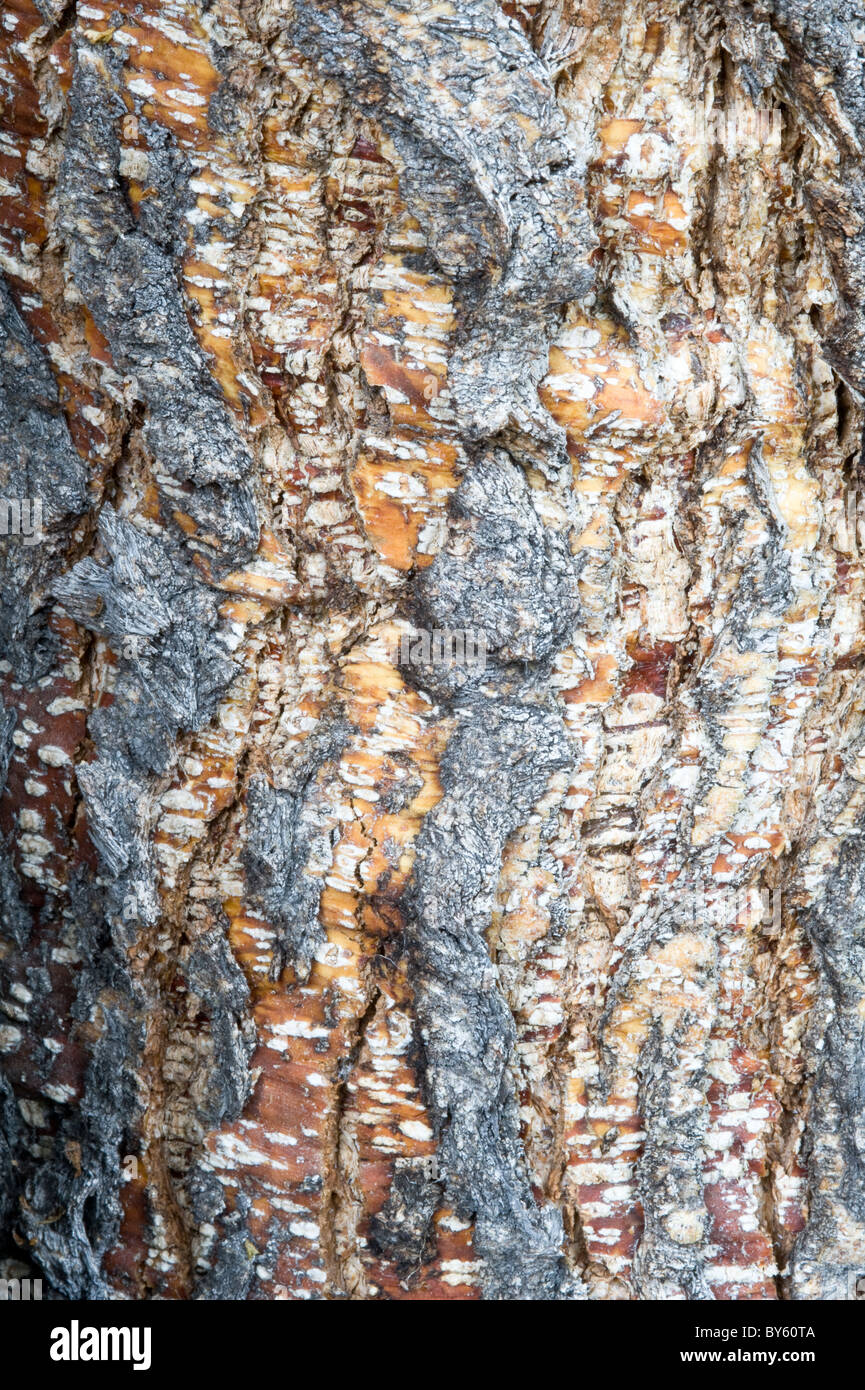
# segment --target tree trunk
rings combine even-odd
[[[59,1298],[400,1299],[837,1299],[865,1272],[865,790],[863,560],[865,10],[844,0],[399,0],[6,1],[0,26],[0,567],[0,917],[0,1275],[31,1270]]]

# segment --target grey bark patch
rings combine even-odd
[[[246,444],[239,438],[187,318],[180,282],[178,235],[190,171],[169,134],[144,120],[141,128],[148,138],[148,179],[154,195],[144,201],[140,222],[136,222],[124,194],[120,172],[120,146],[115,126],[127,111],[115,89],[117,78],[106,55],[80,42],[69,101],[69,124],[58,184],[62,230],[68,242],[70,267],[76,283],[110,346],[117,369],[132,374],[147,408],[144,436],[158,463],[157,475],[169,514],[178,506],[198,524],[197,545],[232,568],[254,551],[259,537],[256,510],[248,479],[253,462]]]
[[[255,1029],[248,1015],[249,989],[245,978],[230,948],[226,935],[227,921],[222,920],[194,945],[185,966],[185,974],[189,987],[200,999],[210,1017],[213,1042],[213,1064],[207,1087],[209,1099],[202,1120],[212,1127],[238,1118],[249,1095],[251,1084],[249,1064],[256,1041]]]
[[[342,83],[351,101],[383,124],[404,162],[405,199],[425,230],[433,256],[456,283],[459,330],[449,367],[449,386],[466,440],[473,444],[497,435],[512,437],[544,467],[555,468],[566,464],[565,435],[538,403],[537,385],[547,370],[548,348],[558,306],[587,292],[593,279],[587,255],[596,243],[581,201],[583,172],[570,148],[550,75],[521,29],[493,0],[471,0],[445,13],[415,3],[383,7],[356,0],[324,5],[312,0],[295,0],[294,39],[329,75]]]
[[[640,1109],[647,1138],[638,1165],[638,1183],[644,1218],[644,1229],[634,1262],[633,1279],[641,1297],[653,1301],[685,1296],[690,1299],[712,1299],[705,1273],[709,1220],[703,1198],[703,1171],[706,1122],[705,1079],[689,1070],[683,1075],[680,1053],[680,1036],[687,1032],[687,1015],[667,1037],[657,1021],[641,1051],[638,1069]],[[686,1089],[697,1091],[698,1100],[686,1110],[672,1102],[677,1091],[680,1098]]]
[[[211,717],[237,669],[229,655],[226,630],[218,618],[218,595],[201,581],[181,546],[145,534],[106,505],[100,513],[99,534],[104,557],[87,557],[54,582],[52,590],[69,614],[84,627],[106,637],[120,658],[114,702],[109,710],[92,714],[89,725],[99,748],[121,752],[137,770],[160,771],[169,763],[178,731],[199,728]]]
[[[201,1275],[196,1287],[196,1297],[206,1301],[238,1301],[246,1299],[253,1281],[254,1269],[253,1258],[250,1254],[250,1233],[245,1211],[239,1210],[223,1215],[221,1224],[222,1229],[218,1245],[214,1251],[210,1269]],[[242,1203],[247,1200],[241,1195],[238,1200]]]
[[[849,1299],[849,1278],[865,1272],[865,1024],[862,1005],[865,992],[865,857],[860,834],[845,841],[837,864],[827,876],[821,897],[803,918],[820,966],[820,995],[809,1033],[815,1063],[809,1115],[808,1220],[796,1243],[792,1261],[794,1298]]]
[[[11,842],[0,832],[0,929],[7,934],[21,947],[26,944],[32,927],[31,914],[22,901],[20,895],[20,881],[13,862]],[[9,764],[13,746],[12,737],[17,721],[17,714],[14,708],[7,709],[0,701],[0,795],[5,790]]]
[[[502,663],[535,663],[548,658],[563,645],[578,617],[577,567],[565,537],[544,526],[537,512],[524,473],[503,450],[483,452],[460,485],[452,505],[454,524],[446,543],[429,568],[420,573],[414,587],[422,625],[468,631],[476,638],[482,636],[486,652]],[[469,667],[446,670],[431,668],[419,674],[431,688],[455,691],[470,681],[483,679]]]
[[[24,1143],[24,1127],[12,1087],[4,1072],[0,1069],[0,1251],[6,1254],[6,1245],[13,1246],[9,1237],[13,1227],[19,1203],[20,1187],[20,1164],[19,1155]]]
[[[13,708],[8,708],[0,701],[0,795],[5,790],[13,745],[13,735],[17,722],[17,711]]]
[[[0,657],[9,661],[20,680],[39,680],[51,668],[54,640],[46,627],[46,592],[52,573],[56,572],[75,520],[87,510],[86,467],[73,445],[60,404],[56,382],[42,352],[19,313],[4,282],[0,276],[0,496],[7,501],[38,503],[42,513],[42,533],[32,545],[21,535],[0,535]]]
[[[433,1215],[442,1202],[443,1185],[427,1176],[415,1161],[397,1157],[394,1164],[394,1172],[386,1203],[380,1212],[370,1220],[370,1238],[374,1246],[397,1263],[400,1272],[408,1277],[430,1258],[434,1248]]]
[[[338,759],[348,737],[348,726],[338,719],[309,734],[295,765],[287,773],[288,785],[276,789],[264,776],[251,777],[247,797],[247,843],[244,854],[249,899],[276,929],[278,934],[273,970],[275,978],[288,963],[302,982],[308,978],[314,953],[326,937],[318,916],[323,879],[309,872],[310,857],[315,851],[323,863],[329,862],[331,850],[329,833],[320,827],[321,812],[327,809],[326,801],[314,787],[320,769]]]
[[[79,1020],[91,1019],[97,1006],[101,1017],[100,1034],[92,1047],[85,1074],[83,1095],[75,1108],[62,1115],[51,1158],[33,1166],[23,1182],[18,1223],[39,1266],[60,1298],[107,1298],[108,1290],[101,1267],[102,1256],[116,1238],[121,1218],[119,1191],[122,1180],[121,1154],[131,1146],[130,1129],[140,1108],[134,1065],[144,1041],[143,1001],[130,988],[126,969],[113,947],[102,942],[82,980],[72,1015]]]
[[[141,925],[155,923],[159,914],[159,899],[155,884],[155,865],[149,840],[148,788],[122,756],[115,756],[109,760],[79,765],[78,782],[86,812],[89,836],[99,856],[100,866],[106,881],[105,907],[118,930],[131,939]]]
[[[552,1207],[538,1207],[528,1185],[509,1064],[515,1040],[515,1024],[497,983],[496,971],[484,940],[506,839],[526,818],[543,793],[553,773],[570,765],[571,752],[560,715],[542,707],[478,699],[460,711],[460,723],[444,754],[440,775],[445,795],[424,820],[419,837],[406,940],[418,1015],[427,1061],[425,1087],[439,1142],[439,1165],[448,1198],[463,1217],[476,1219],[475,1247],[482,1258],[485,1295],[490,1298],[556,1299],[577,1296],[580,1288],[564,1265],[562,1215]]]
[[[786,60],[786,53],[783,43],[767,22],[755,22],[751,16],[739,12],[731,6],[725,15],[726,25],[721,42],[723,47],[735,61],[751,98],[756,104],[777,79],[779,72]]]

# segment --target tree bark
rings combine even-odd
[[[0,1273],[31,1270],[61,1299],[846,1299],[865,1268],[865,631],[861,467],[865,380],[865,9],[842,0],[400,0],[6,1],[0,27],[0,697]]]

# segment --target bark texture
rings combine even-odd
[[[42,503],[40,536],[0,535],[0,1242],[7,1272],[26,1265],[59,1297],[141,1299],[836,1299],[865,1271],[865,514],[861,468],[865,383],[865,6],[840,0],[203,0],[5,0],[0,28],[0,494]],[[405,637],[446,629],[480,635],[487,663],[444,662],[422,641],[400,662]]]

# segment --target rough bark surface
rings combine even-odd
[[[57,1297],[141,1299],[835,1299],[865,1270],[865,514],[865,6],[840,0],[182,0],[6,0],[0,15],[0,494],[42,503],[40,535],[0,534],[0,1270],[37,1272]],[[398,657],[405,637],[442,629],[480,635],[487,664],[437,662],[421,642],[409,666]]]

